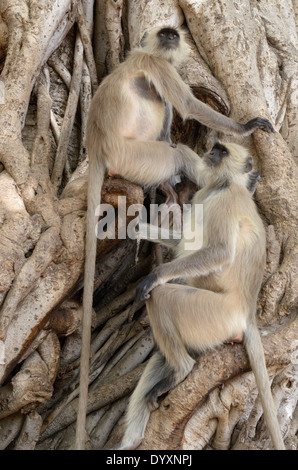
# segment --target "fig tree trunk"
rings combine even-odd
[[[98,83],[122,61],[130,49],[138,46],[145,32],[154,26],[183,26],[187,32],[192,52],[179,71],[196,96],[217,110],[242,123],[259,116],[270,119],[276,129],[272,135],[257,130],[252,137],[237,141],[249,148],[261,177],[254,197],[265,224],[267,236],[267,263],[257,313],[280,424],[287,449],[297,449],[297,304],[298,264],[297,235],[298,89],[298,5],[297,1],[271,0],[228,1],[220,0],[146,0],[0,0],[0,378],[0,449],[73,449],[77,406],[81,328],[86,200],[88,169],[85,135],[89,105]],[[115,238],[98,241],[90,367],[90,381],[87,423],[88,449],[106,449],[121,439],[124,413],[130,396],[155,346],[144,304],[132,310],[136,284],[159,262],[167,262],[171,253],[157,251],[147,242]],[[139,449],[272,449],[264,421],[254,379],[242,344],[226,344],[198,357],[197,364],[187,379],[161,399],[159,408],[151,414],[145,437]],[[122,210],[117,196],[126,196],[126,205],[146,203],[156,196],[125,180],[116,177],[105,179],[102,201],[112,205],[116,215]],[[212,137],[211,130],[193,121],[184,123],[176,115],[172,131],[172,140],[187,143],[201,156]]]

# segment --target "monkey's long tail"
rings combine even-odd
[[[147,398],[148,393],[152,390],[157,383],[164,379],[166,375],[174,373],[173,371],[166,362],[164,357],[160,352],[156,352],[149,361],[140,379],[136,388],[131,396],[126,415],[126,427],[124,435],[120,445],[119,449],[134,449],[139,445],[144,437],[145,430],[150,416],[150,410]]]
[[[285,449],[276,412],[276,407],[272,396],[269,378],[266,366],[263,348],[259,331],[256,324],[250,324],[245,332],[244,340],[251,367],[255,377],[264,413],[266,423],[270,433],[274,446],[276,450],[283,450]]]
[[[84,450],[85,446],[86,434],[85,428],[86,424],[87,403],[88,397],[89,365],[92,313],[95,266],[96,254],[96,239],[95,230],[98,217],[95,217],[96,207],[101,203],[101,191],[103,183],[105,171],[105,167],[103,161],[96,157],[96,153],[91,159],[91,151],[89,154],[88,197],[88,203],[86,223],[85,263],[84,278],[83,307],[82,334],[80,368],[80,377],[79,400],[76,429],[76,441],[75,446],[77,450]]]

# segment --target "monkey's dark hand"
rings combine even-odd
[[[255,130],[259,128],[266,132],[274,132],[274,129],[272,125],[269,121],[269,120],[262,118],[258,117],[251,120],[244,125],[245,129],[245,131],[249,131],[253,132]]]
[[[138,285],[136,289],[136,296],[135,300],[137,301],[146,300],[150,298],[150,293],[154,287],[158,286],[157,278],[158,280],[157,275],[153,272],[152,272],[139,284]]]

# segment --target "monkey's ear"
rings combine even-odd
[[[260,179],[260,173],[259,173],[256,171],[249,173],[249,175],[247,184],[247,188],[252,195],[254,194],[257,184]]]
[[[145,32],[140,42],[140,46],[143,47],[145,46],[145,40],[147,37],[149,33],[147,32]]]
[[[245,168],[244,167],[244,172],[247,173],[251,171],[253,167],[253,160],[251,156],[249,156],[246,161]]]

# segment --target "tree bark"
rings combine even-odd
[[[256,131],[251,138],[236,140],[249,148],[262,177],[254,196],[267,232],[267,265],[258,305],[258,316],[273,393],[287,449],[297,449],[297,309],[298,259],[297,242],[298,80],[298,7],[296,1],[252,0],[246,2],[217,0],[147,0],[93,0],[3,0],[0,4],[0,377],[0,449],[71,449],[74,445],[74,424],[77,407],[81,329],[86,197],[88,170],[85,136],[87,116],[91,98],[99,81],[124,59],[130,49],[138,46],[145,32],[158,25],[184,26],[188,34],[191,52],[179,72],[197,97],[219,111],[242,123],[259,115],[270,119],[276,129],[274,135]],[[121,438],[123,417],[129,398],[155,346],[144,305],[132,306],[137,284],[159,260],[149,244],[117,239],[98,241],[91,348],[90,387],[87,422],[88,448],[97,449],[111,446]],[[255,383],[242,344],[228,344],[200,356],[192,374],[160,401],[160,408],[152,413],[141,449],[272,449],[263,419]],[[103,201],[120,211],[118,196],[125,196],[128,204],[143,204],[146,195],[140,187],[120,178],[106,178],[102,193]],[[172,140],[186,143],[202,155],[214,133],[193,121],[185,123],[176,115],[172,131]],[[171,256],[163,251],[164,263]]]

